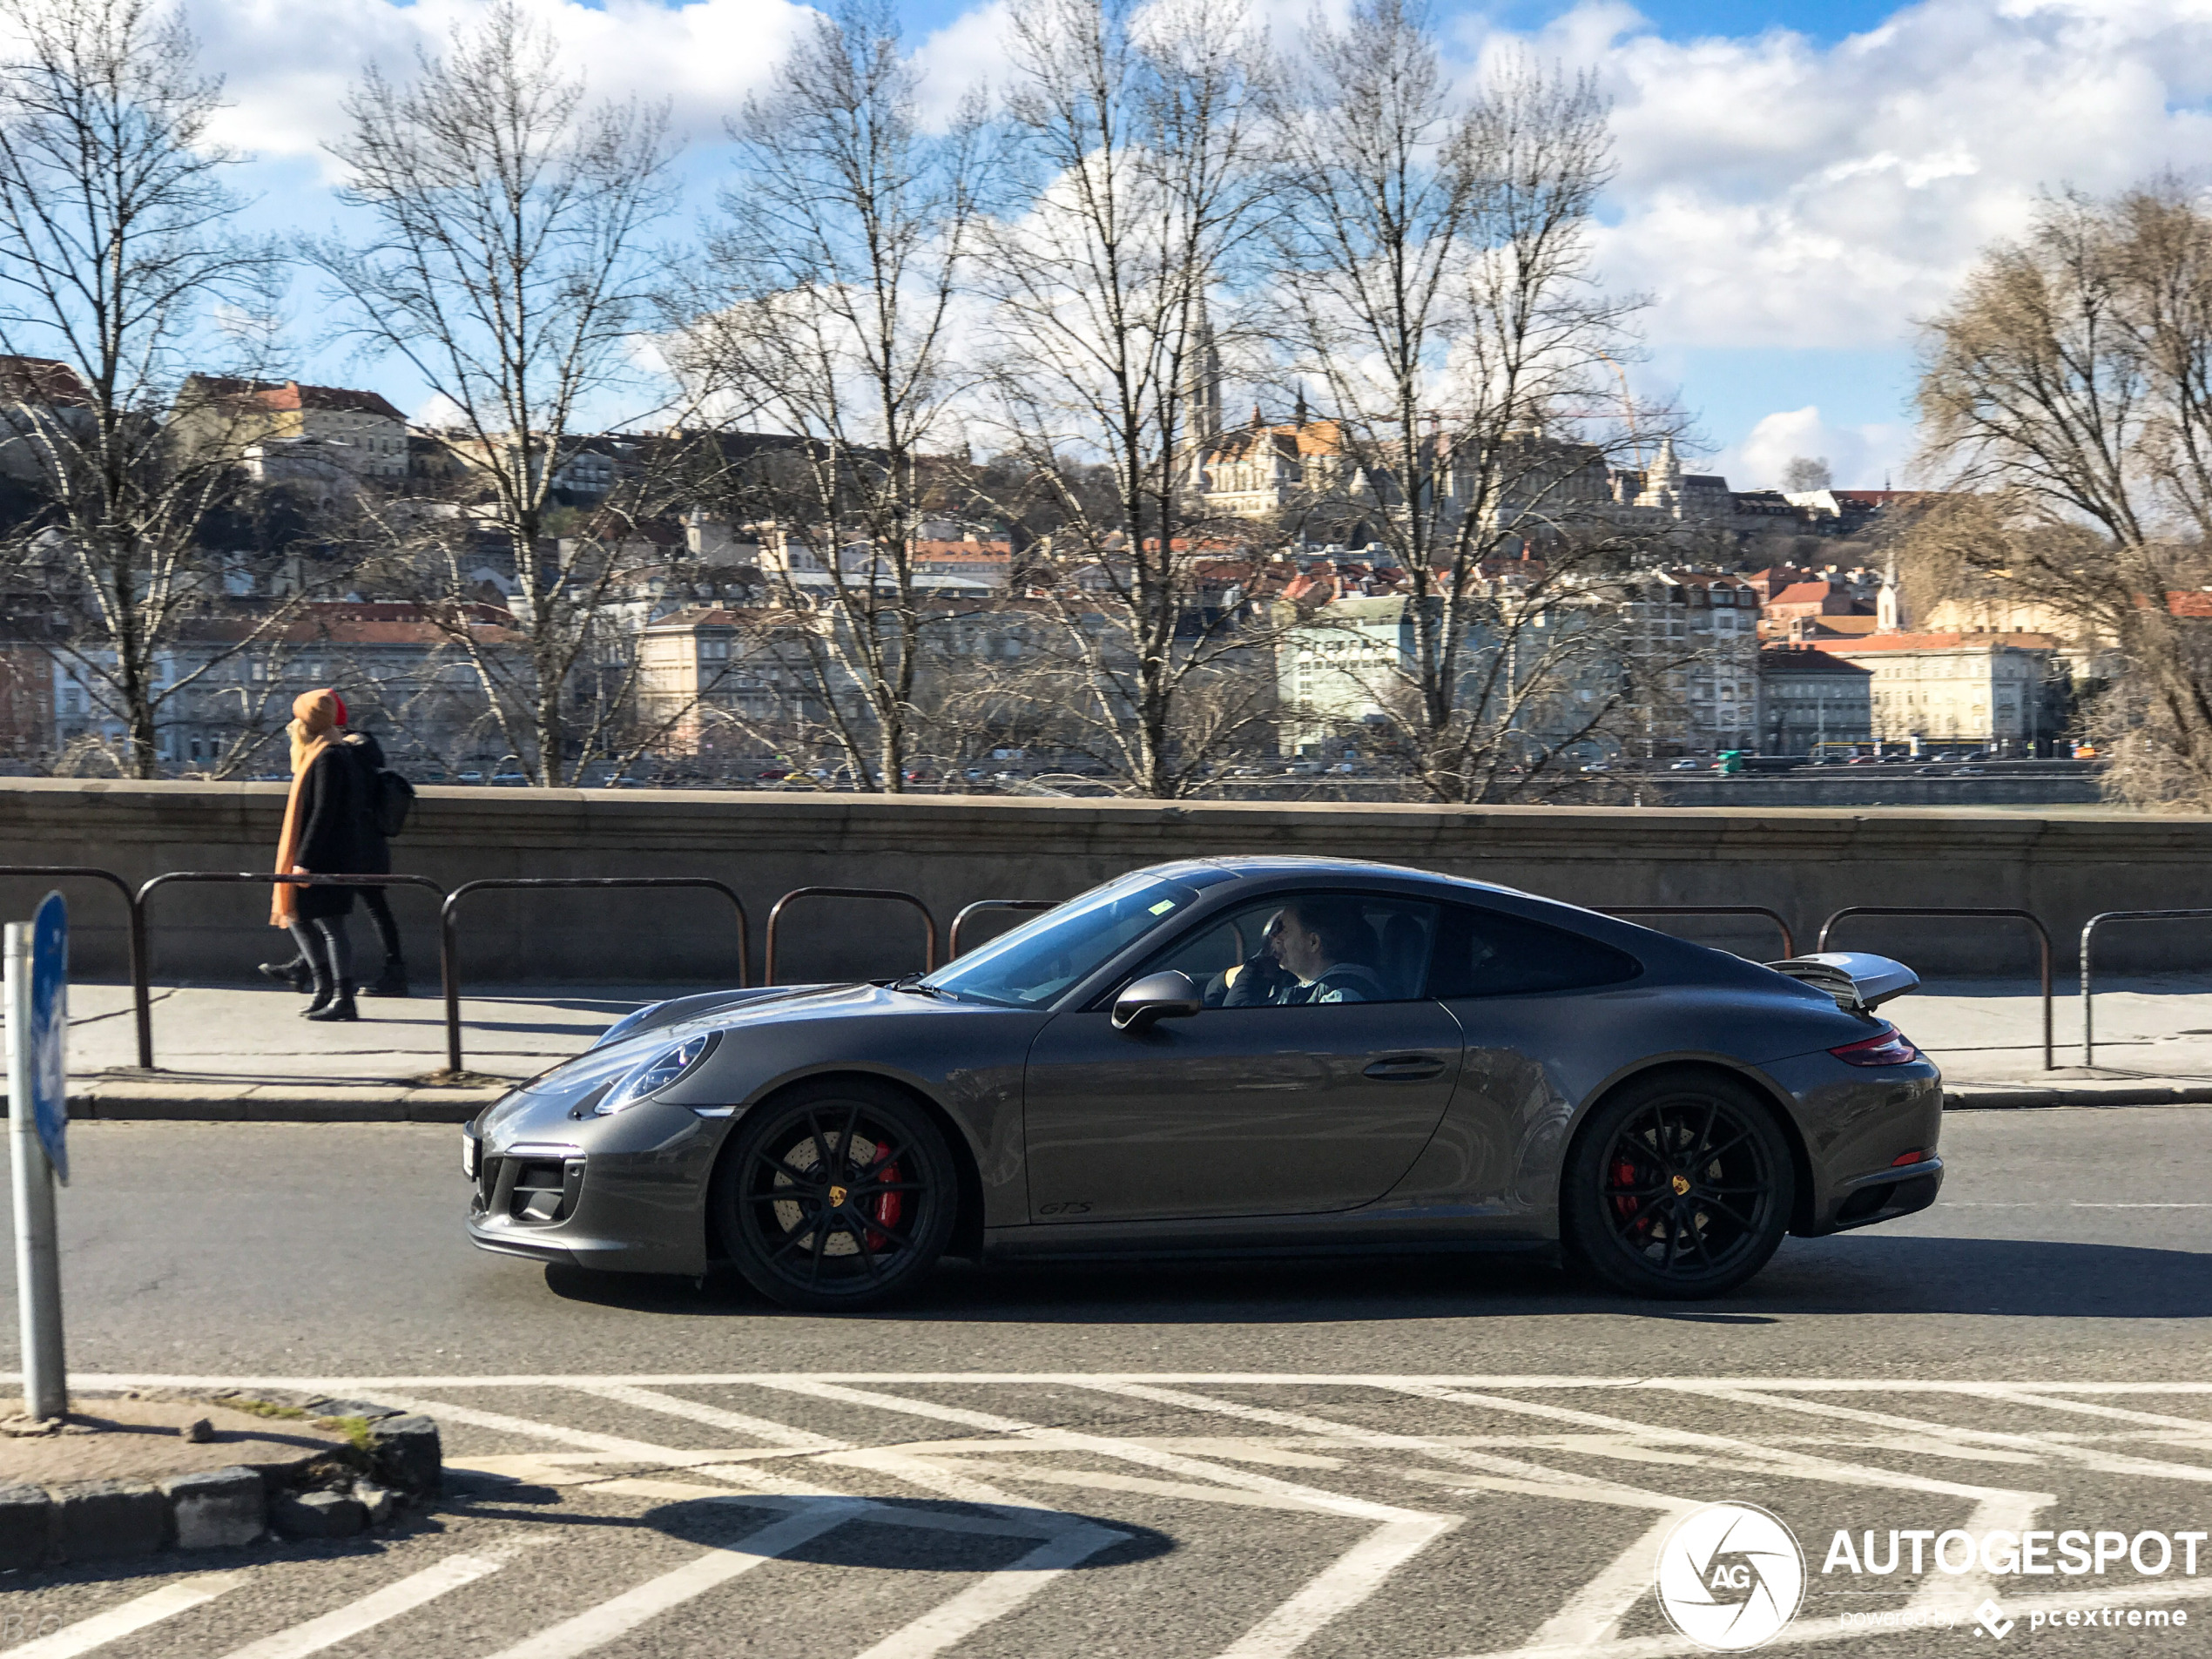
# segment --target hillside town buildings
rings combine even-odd
[[[932,503],[895,560],[860,528],[779,522],[760,485],[813,455],[805,441],[768,434],[493,435],[415,424],[373,389],[192,374],[163,415],[165,442],[231,456],[240,479],[292,507],[264,525],[219,515],[206,535],[205,586],[157,662],[162,765],[181,771],[258,765],[297,691],[334,680],[426,775],[513,770],[488,686],[525,687],[530,554],[490,528],[490,467],[552,468],[541,570],[572,570],[591,596],[577,620],[587,641],[562,696],[641,754],[711,768],[806,745],[778,736],[873,719],[837,600],[855,589],[919,595],[926,652],[913,695],[934,719],[985,727],[1027,698],[1040,731],[1082,704],[1092,718],[1126,718],[1122,694],[1097,689],[1136,661],[1112,601],[1135,566],[1123,545],[983,513],[953,457],[928,462]],[[1472,455],[1432,416],[1418,458],[1423,499],[1446,529],[1484,512],[1486,558],[1460,611],[1454,698],[1494,709],[1513,745],[1595,765],[1707,759],[1737,750],[1804,755],[1836,744],[1945,744],[2029,753],[2062,736],[2070,681],[2089,677],[2100,643],[2070,640],[2040,608],[1951,600],[1916,627],[1869,531],[1901,498],[1889,491],[1735,491],[1723,475],[1691,471],[1669,437],[1615,455],[1533,428],[1514,436],[1480,501]],[[1218,362],[1201,352],[1194,386],[1176,652],[1208,640],[1219,672],[1251,673],[1266,719],[1250,740],[1278,761],[1346,752],[1386,772],[1413,686],[1420,586],[1388,537],[1407,487],[1337,419],[1306,409],[1224,427]],[[56,765],[121,741],[97,651],[56,648],[76,604],[64,559],[55,559],[0,648],[0,761]],[[59,361],[0,356],[0,479],[34,491],[52,470],[36,437],[72,431],[88,406],[83,383]],[[318,540],[319,511],[361,505],[435,552],[442,600],[429,604],[418,579]],[[1559,550],[1610,549],[1586,569]],[[708,479],[713,491],[640,482]]]

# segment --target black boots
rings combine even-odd
[[[354,1022],[359,1019],[355,1001],[356,986],[352,980],[341,980],[336,982],[334,995],[327,995],[324,988],[318,987],[317,1002],[310,1008],[304,1017],[316,1022]]]
[[[388,956],[378,978],[369,985],[361,988],[360,995],[383,997],[408,997],[410,994],[407,968],[404,961],[396,956]]]
[[[265,962],[257,965],[257,971],[268,979],[289,984],[295,991],[306,993],[312,986],[313,975],[310,966],[304,958],[296,955],[291,961],[285,962]]]

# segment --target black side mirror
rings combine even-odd
[[[1116,1000],[1112,1015],[1113,1028],[1119,1031],[1142,1032],[1157,1019],[1193,1016],[1203,1008],[1203,997],[1190,976],[1179,971],[1170,970],[1143,976],[1127,986]]]

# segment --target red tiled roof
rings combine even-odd
[[[366,390],[307,385],[293,381],[279,382],[215,376],[198,376],[199,386],[214,394],[246,397],[274,412],[317,409],[373,414],[404,422],[404,415],[378,393]]]
[[[1932,649],[2006,647],[2034,650],[2056,650],[2057,641],[2050,635],[2027,632],[1977,634],[1946,632],[1925,633],[1872,634],[1863,638],[1817,639],[1806,642],[1819,650],[1855,654],[1873,651],[1895,651]]]

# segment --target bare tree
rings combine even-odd
[[[375,228],[363,246],[325,239],[313,252],[363,345],[404,360],[451,412],[445,445],[465,478],[484,498],[464,503],[464,521],[501,539],[512,563],[516,621],[526,642],[516,672],[456,628],[511,750],[543,784],[573,779],[624,718],[624,694],[597,671],[611,661],[623,684],[635,674],[601,611],[635,571],[627,514],[604,522],[604,530],[556,537],[547,533],[561,489],[609,429],[610,408],[626,399],[630,422],[667,403],[664,392],[644,389],[637,354],[653,317],[662,263],[648,239],[674,199],[664,108],[588,101],[582,79],[560,73],[552,37],[511,3],[499,3],[400,85],[371,68],[345,100],[352,132],[333,150],[349,172],[341,195]],[[457,532],[423,543],[444,574],[447,604],[463,602],[473,537]],[[652,506],[650,478],[625,486],[637,512]]]
[[[138,0],[0,0],[12,56],[0,66],[0,437],[9,470],[29,480],[37,509],[9,534],[7,550],[19,576],[72,613],[56,651],[73,684],[124,731],[119,769],[139,778],[155,775],[164,707],[278,623],[280,606],[185,672],[164,676],[162,657],[191,618],[225,603],[225,589],[199,544],[210,516],[238,496],[240,447],[250,433],[231,404],[187,390],[186,356],[229,338],[238,369],[250,374],[265,347],[280,271],[269,246],[232,233],[241,199],[225,181],[239,158],[208,138],[221,84],[198,69],[196,44],[178,12]],[[198,414],[196,442],[179,442],[169,418]]]
[[[1637,300],[1609,298],[1594,282],[1588,232],[1599,192],[1609,176],[1606,110],[1592,83],[1516,64],[1494,73],[1477,98],[1462,99],[1441,69],[1425,15],[1410,0],[1360,0],[1341,29],[1318,18],[1309,28],[1302,66],[1284,78],[1273,120],[1285,210],[1277,221],[1293,372],[1318,390],[1325,417],[1308,424],[1305,510],[1366,527],[1404,571],[1407,640],[1392,671],[1405,684],[1380,705],[1389,732],[1424,789],[1441,800],[1467,800],[1518,790],[1545,768],[1515,770],[1590,736],[1579,718],[1541,743],[1526,729],[1525,711],[1548,702],[1566,664],[1596,674],[1587,628],[1543,633],[1562,614],[1584,620],[1594,583],[1618,566],[1629,541],[1612,509],[1609,465],[1631,442],[1650,443],[1672,429],[1672,416],[1613,395]],[[1601,710],[1620,701],[1618,675],[1603,678]]]
[[[1245,557],[1244,536],[1207,523],[1187,502],[1192,464],[1219,427],[1219,344],[1209,320],[1209,293],[1249,265],[1266,205],[1245,18],[1238,4],[1177,0],[1138,8],[1119,0],[1019,0],[1010,15],[1012,71],[1006,101],[1015,153],[1028,163],[1027,192],[994,220],[987,269],[1000,354],[993,384],[997,413],[1029,478],[1059,482],[1059,526],[1035,562],[1082,673],[1088,715],[1106,762],[1139,793],[1176,797],[1196,786],[1226,744],[1244,739],[1269,715],[1264,698],[1232,702],[1227,717],[1184,721],[1185,698],[1259,651],[1251,603],[1223,569]],[[1088,463],[1110,470],[1110,493],[1075,487]]]
[[[1979,496],[1923,514],[1907,544],[1908,556],[1945,560],[1977,578],[1983,592],[2053,612],[2084,648],[2113,648],[2125,664],[2126,742],[2142,751],[2119,776],[2138,779],[2144,795],[2212,811],[2212,685],[2196,600],[2212,570],[2203,549],[2212,525],[2212,212],[2174,180],[2159,180],[2102,201],[2072,193],[2047,201],[2026,238],[1988,248],[1952,303],[1927,324],[1919,394],[1925,469],[1936,478]]]
[[[1810,492],[1827,489],[1832,485],[1832,475],[1828,458],[1792,455],[1785,464],[1782,476],[1782,489],[1786,492],[1795,493]]]
[[[780,544],[794,555],[773,566],[786,603],[826,604],[836,624],[814,635],[823,706],[847,765],[861,786],[902,790],[913,740],[914,691],[927,618],[913,552],[928,489],[923,450],[945,441],[948,405],[968,379],[956,362],[954,321],[975,228],[980,110],[970,106],[942,133],[924,132],[916,111],[916,70],[904,57],[894,12],[880,0],[848,0],[816,17],[778,67],[769,92],[749,102],[732,132],[739,144],[710,263],[711,280],[689,329],[686,367],[699,383],[721,393],[726,407],[766,416],[781,432],[806,440],[786,453],[780,488],[765,492]]]

